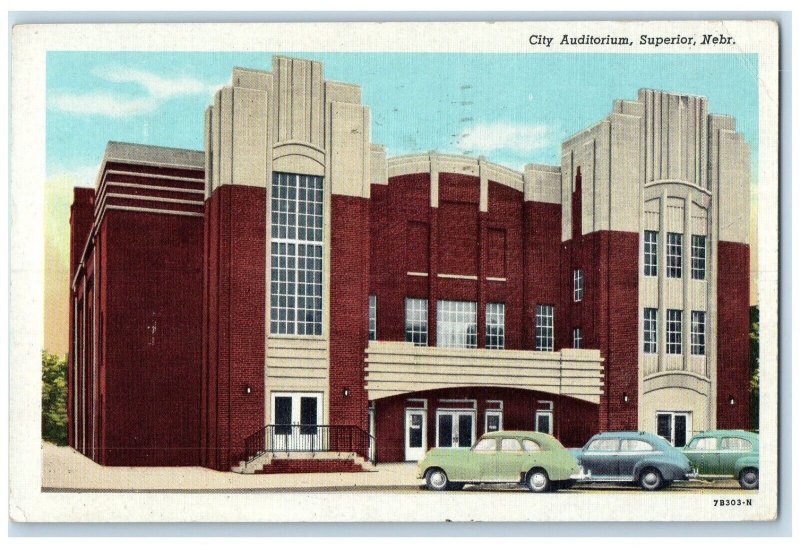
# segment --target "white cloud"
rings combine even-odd
[[[152,98],[165,99],[181,96],[201,94],[212,94],[218,86],[209,84],[198,79],[187,76],[167,77],[141,70],[123,67],[113,67],[95,70],[94,74],[108,81],[125,84],[130,83],[135,84],[145,89]]]
[[[211,84],[189,76],[180,76],[168,77],[137,69],[116,66],[97,69],[92,73],[104,80],[127,87],[132,83],[139,95],[126,95],[114,93],[109,91],[76,93],[63,93],[52,96],[48,102],[49,108],[63,112],[82,115],[96,115],[114,118],[124,118],[154,112],[166,101],[174,98],[195,95],[205,95],[210,96],[223,84]]]
[[[487,153],[500,150],[527,154],[551,146],[553,139],[553,129],[544,124],[526,125],[499,122],[485,124],[478,124],[464,130],[459,139],[457,146],[462,152],[477,153]]]
[[[48,105],[51,109],[72,114],[89,115],[97,115],[115,118],[124,118],[154,111],[160,106],[161,102],[152,97],[123,97],[108,93],[99,93],[73,94],[65,94],[54,96],[49,100]]]

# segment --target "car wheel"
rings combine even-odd
[[[758,488],[759,480],[759,473],[758,469],[752,468],[746,468],[741,471],[739,477],[739,482],[740,486],[744,489],[754,489]]]
[[[533,492],[539,493],[548,491],[551,484],[549,477],[546,471],[540,468],[537,468],[530,471],[526,479],[526,486]]]
[[[432,468],[426,472],[425,478],[428,489],[436,491],[442,491],[448,488],[448,479],[446,474],[441,468]]]
[[[653,491],[660,489],[663,484],[663,478],[660,472],[654,468],[647,468],[641,472],[639,479],[639,484],[644,490]]]

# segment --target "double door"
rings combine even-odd
[[[475,436],[475,411],[438,410],[437,413],[437,447],[465,448],[470,448],[473,444]]]
[[[273,425],[268,442],[274,451],[317,451],[326,449],[327,442],[324,430],[319,426],[322,421],[322,395],[318,393],[275,393],[272,397],[272,421]]]

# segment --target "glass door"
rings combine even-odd
[[[437,447],[467,448],[471,447],[474,441],[475,433],[475,419],[473,411],[437,411]]]
[[[657,412],[657,434],[662,437],[668,440],[674,447],[681,448],[685,446],[688,440],[689,435],[691,432],[691,412],[673,412]]]
[[[273,451],[296,451],[307,452],[325,450],[324,440],[319,426],[322,418],[322,395],[315,393],[275,393],[272,398],[272,421],[274,426],[272,432],[271,446]]]
[[[424,457],[426,450],[426,439],[427,435],[426,428],[426,410],[422,409],[407,409],[405,416],[405,461],[419,461]]]

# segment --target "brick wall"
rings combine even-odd
[[[478,302],[479,347],[485,345],[485,310],[488,303],[501,302],[506,304],[506,349],[530,348],[530,332],[523,317],[529,310],[524,305],[524,279],[527,275],[531,295],[545,294],[556,303],[558,282],[553,276],[541,276],[542,270],[558,263],[558,229],[553,229],[554,217],[560,219],[559,205],[523,203],[522,192],[494,182],[489,182],[489,212],[479,212],[480,181],[477,177],[440,173],[440,208],[430,208],[429,174],[422,173],[391,178],[388,185],[373,185],[370,203],[370,277],[369,294],[377,295],[377,320],[378,338],[382,340],[405,340],[405,297],[427,298],[429,302],[429,345],[436,345],[436,300],[457,300]],[[439,273],[476,276],[479,280],[440,278]],[[428,272],[428,276],[409,276],[407,272]],[[505,281],[487,281],[486,277],[505,278]],[[532,273],[527,263],[538,269]],[[498,241],[503,247],[497,250]]]
[[[717,428],[725,428],[745,429],[750,428],[749,374],[750,370],[749,355],[749,293],[750,252],[748,244],[720,241],[718,245],[718,266],[717,305],[718,309],[717,330],[717,376],[718,380],[717,397]],[[731,406],[728,399],[734,396],[735,404]]]
[[[198,410],[203,422],[202,465],[221,470],[228,470],[244,457],[244,439],[264,426],[264,393],[266,292],[266,192],[264,188],[227,185],[216,190],[206,202],[205,235],[199,242],[206,247],[202,324],[205,354],[203,360],[202,409]]]
[[[123,211],[108,211],[103,221],[102,237],[106,242],[102,274],[105,278],[103,305],[103,334],[101,361],[100,397],[104,403],[99,417],[102,424],[100,462],[109,465],[197,465],[200,429],[199,421],[201,360],[202,274],[202,222],[201,218]]]
[[[94,221],[93,211],[95,194],[94,189],[86,188],[75,188],[73,192],[73,201],[70,214],[70,257],[69,280],[70,288],[69,292],[70,300],[68,307],[69,313],[69,327],[68,338],[69,342],[67,380],[68,385],[67,402],[67,442],[70,447],[77,448],[75,441],[76,437],[74,429],[75,421],[81,417],[76,417],[74,411],[75,396],[73,388],[76,374],[76,362],[74,353],[75,343],[75,326],[76,322],[74,302],[76,294],[72,289],[72,283]]]
[[[333,195],[331,204],[330,329],[330,365],[329,422],[333,425],[356,425],[366,431],[368,402],[365,387],[364,350],[367,344],[368,322],[369,254],[369,200],[363,198]]]
[[[555,325],[564,314],[560,306],[560,289],[563,284],[563,276],[559,278],[558,266],[560,261],[561,221],[561,205],[538,202],[526,202],[525,206],[524,279],[524,303],[525,307],[522,327],[523,335],[521,348],[529,350],[535,349],[535,324],[537,304],[555,305]],[[558,330],[556,330],[556,348],[558,348]]]

